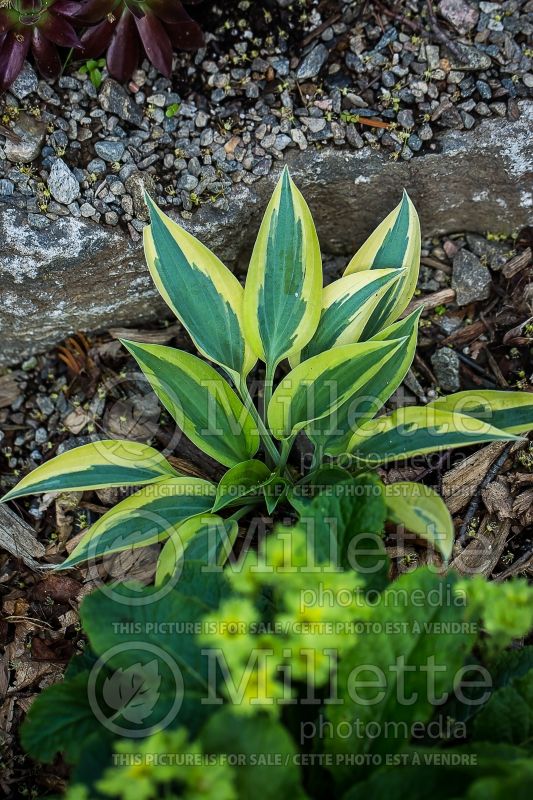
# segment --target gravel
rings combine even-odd
[[[103,161],[110,162],[117,162],[121,160],[125,150],[125,144],[121,142],[104,140],[95,143],[95,150],[97,154]]]
[[[48,187],[53,198],[59,203],[68,205],[80,196],[80,189],[79,184],[74,175],[62,159],[57,159],[52,166],[48,180]]]
[[[303,81],[311,79],[316,77],[327,60],[329,51],[323,44],[318,44],[302,59],[296,71],[296,76],[297,80]]]
[[[520,100],[532,96],[533,58],[527,42],[533,32],[532,1],[519,5],[515,2],[469,4],[464,0],[443,0],[435,6],[440,27],[463,55],[460,59],[429,29],[425,0],[408,0],[394,18],[373,5],[339,1],[335,12],[317,0],[300,3],[255,4],[245,0],[238,3],[200,4],[194,11],[206,15],[207,45],[197,53],[178,53],[171,81],[143,62],[124,87],[106,75],[98,91],[73,61],[55,83],[40,81],[29,63],[3,99],[3,122],[21,137],[21,142],[0,139],[0,194],[31,214],[32,224],[42,227],[63,215],[86,216],[102,224],[119,225],[137,240],[147,217],[142,197],[145,184],[160,206],[176,208],[186,219],[201,204],[210,203],[223,211],[227,197],[239,183],[253,184],[293,150],[328,146],[358,150],[366,146],[382,150],[386,158],[408,160],[439,149],[436,134],[445,129],[470,130],[488,117],[518,118]]]
[[[453,259],[452,288],[456,289],[456,300],[459,306],[464,306],[476,301],[483,300],[489,297],[492,279],[489,269],[483,265],[477,256],[465,249],[461,249]]]
[[[456,392],[460,390],[460,360],[457,354],[453,349],[447,347],[443,347],[435,351],[431,358],[431,362],[438,382],[439,388],[445,392]]]
[[[442,0],[438,5],[438,9],[443,18],[450,22],[460,34],[468,34],[476,25],[479,18],[479,10],[463,0]]]
[[[36,92],[39,83],[38,78],[31,64],[25,62],[21,71],[11,86],[10,91],[18,100],[22,100],[29,95]]]

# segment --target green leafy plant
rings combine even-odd
[[[96,89],[99,89],[102,82],[102,70],[105,66],[105,59],[102,58],[98,59],[89,59],[79,67],[79,72],[88,75],[91,82]]]
[[[47,689],[33,702],[22,730],[22,743],[31,756],[50,763],[59,751],[72,767],[69,800],[99,796],[124,798],[197,797],[253,800],[260,789],[266,799],[314,797],[427,797],[427,790],[442,800],[501,798],[511,789],[522,798],[532,774],[531,743],[533,648],[505,650],[512,640],[525,636],[533,624],[533,591],[522,579],[500,584],[420,568],[388,581],[388,560],[381,538],[387,513],[383,488],[370,473],[348,478],[330,474],[335,493],[323,491],[310,500],[295,527],[280,526],[254,550],[248,550],[239,563],[220,568],[218,555],[225,535],[209,522],[185,547],[180,580],[160,588],[125,585],[99,589],[83,600],[80,614],[89,646],[70,663],[63,682]],[[177,691],[172,663],[181,667],[180,705],[166,725],[160,725],[174,707]],[[374,535],[375,547],[352,546],[360,531]],[[331,520],[336,520],[333,557]]]
[[[321,259],[317,234],[306,202],[285,168],[268,205],[252,252],[245,288],[211,251],[166,215],[147,197],[151,220],[143,235],[148,267],[159,292],[190,335],[202,358],[170,347],[122,340],[177,426],[199,448],[228,469],[219,485],[179,475],[167,460],[150,447],[119,440],[98,440],[53,458],[22,479],[5,497],[4,501],[39,492],[93,489],[108,486],[143,486],[98,520],[59,568],[66,568],[103,554],[169,540],[162,554],[162,574],[170,572],[177,539],[194,537],[200,515],[211,511],[222,525],[228,510],[233,521],[263,502],[271,514],[282,498],[301,511],[303,493],[310,493],[325,480],[321,466],[327,458],[346,478],[390,461],[437,450],[510,439],[533,427],[533,395],[522,392],[460,392],[420,408],[411,406],[378,416],[388,398],[400,386],[414,357],[420,309],[402,317],[415,289],[419,270],[420,232],[417,214],[407,193],[351,259],[343,276],[323,289]],[[442,500],[429,488],[405,481],[385,487],[389,519],[432,542],[447,560],[453,544],[453,524]],[[315,448],[311,472],[306,475],[288,460],[298,434],[304,433]],[[264,364],[260,408],[254,404],[247,381],[259,358]]]
[[[176,116],[180,110],[181,104],[176,102],[177,103],[173,103],[168,106],[165,112],[165,116],[169,118]]]

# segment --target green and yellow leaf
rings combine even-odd
[[[454,527],[450,513],[441,497],[431,488],[419,483],[409,482],[399,482],[384,486],[384,495],[388,511],[388,518],[392,521],[402,525],[408,530],[425,539],[442,554],[443,558],[448,561],[451,555],[454,541]]]
[[[144,228],[144,247],[149,270],[160,294],[187,330],[201,354],[225,368],[232,377],[246,376],[257,361],[245,340],[242,325],[243,289],[238,280],[209,249],[167,216],[148,197],[147,201],[150,212],[151,225]]]
[[[214,514],[201,514],[186,521],[175,531],[171,534],[161,551],[157,565],[155,580],[156,587],[160,586],[176,572],[184,560],[199,562],[214,571],[223,566],[231,551],[238,533],[238,525],[236,521],[231,519],[225,520]]]
[[[489,423],[494,427],[516,434],[527,432],[533,429],[533,393],[522,391],[474,390],[468,390],[443,397],[433,401],[430,405],[440,410],[464,414]]]
[[[399,347],[392,357],[385,361],[380,369],[344,403],[334,410],[332,414],[315,421],[306,433],[321,451],[330,455],[340,455],[347,452],[351,438],[359,426],[376,415],[387,400],[400,385],[408,371],[414,357],[417,341],[418,323],[422,309],[418,309],[407,317],[388,326],[375,336],[372,341],[384,341],[401,340]]]
[[[155,482],[164,477],[170,478],[179,476],[178,472],[153,448],[144,444],[122,440],[98,440],[63,453],[38,467],[25,477],[10,491],[2,498],[2,502],[27,495],[55,491],[87,490],[115,486],[141,485]]]
[[[494,441],[514,440],[518,438],[470,416],[443,411],[430,406],[421,407],[408,406],[399,409],[391,414],[367,421],[359,428],[350,441],[349,452],[365,462],[376,464],[396,459],[400,459],[444,449],[449,449]]]
[[[404,190],[402,200],[374,231],[350,261],[344,274],[349,275],[357,272],[378,269],[403,269],[404,273],[398,282],[388,290],[375,308],[362,334],[362,338],[370,338],[386,325],[396,320],[408,304],[415,290],[419,273],[421,242],[420,225],[417,213],[413,204]]]
[[[298,352],[308,343],[315,331],[320,317],[322,293],[322,278],[321,257],[318,239],[311,214],[304,199],[285,168],[266,210],[253,251],[244,292],[244,328],[247,339],[256,355],[266,362],[271,373],[282,359]]]
[[[217,486],[216,497],[212,511],[217,512],[232,504],[242,504],[242,501],[251,495],[258,494],[263,483],[271,477],[271,471],[263,462],[253,459],[236,465],[226,472]]]
[[[224,465],[230,467],[255,455],[259,446],[259,437],[252,417],[230,386],[216,370],[194,355],[161,345],[150,345],[121,340],[136,360],[160,400],[180,428],[197,447]]]
[[[205,480],[189,477],[164,479],[145,487],[121,502],[102,516],[89,530],[66,560],[55,569],[68,569],[82,562],[90,561],[112,553],[144,547],[164,540],[184,521],[195,515],[209,513],[213,504],[216,492],[214,485]]]
[[[400,345],[399,341],[391,342],[365,342],[340,346],[330,351],[314,356],[300,364],[283,379],[276,389],[269,405],[267,413],[270,430],[277,439],[284,439],[293,435],[311,422],[329,414],[349,398],[373,375],[381,369],[384,363]]]
[[[292,367],[314,355],[318,354],[337,346],[354,343],[358,341],[370,316],[380,300],[392,285],[398,281],[402,271],[390,269],[360,272],[340,278],[323,289],[321,317],[316,331],[311,340],[302,351],[290,359]]]

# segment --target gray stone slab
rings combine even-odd
[[[509,232],[531,223],[533,155],[531,132],[533,103],[522,103],[522,117],[517,121],[491,120],[468,132],[448,131],[438,141],[439,151],[403,163],[390,161],[385,154],[366,147],[356,151],[334,148],[288,152],[286,161],[312,210],[324,252],[349,257],[399,199],[405,186],[419,211],[424,236],[460,230]],[[11,363],[48,347],[77,330],[91,331],[159,318],[165,310],[152,285],[140,245],[133,245],[124,232],[83,219],[64,217],[41,228],[29,227],[27,216],[6,198],[0,209],[0,364]],[[281,168],[281,162],[273,172],[250,187],[236,184],[229,198],[229,210],[224,212],[203,205],[185,225],[235,271],[244,272],[268,197]]]

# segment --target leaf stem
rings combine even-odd
[[[256,503],[249,503],[242,507],[236,510],[227,520],[237,521],[244,516],[249,512],[251,508],[258,504]]]
[[[294,436],[282,441],[282,448],[279,463],[277,468],[280,474],[282,474],[284,470],[294,442]]]
[[[265,449],[272,462],[277,466],[280,459],[280,455],[261,417],[254,404],[249,392],[246,380],[242,378],[238,387],[240,395],[247,409],[255,421],[261,439]]]
[[[275,366],[267,363],[266,368],[263,399],[263,418],[267,423],[267,415],[268,409],[273,393],[273,385]]]
[[[310,471],[317,469],[320,465],[322,461],[324,455],[323,448],[315,445],[311,464]]]

